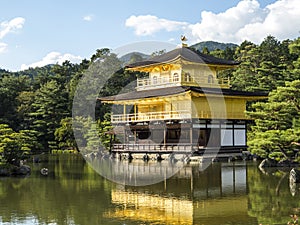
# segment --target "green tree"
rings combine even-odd
[[[7,124],[0,124],[0,154],[3,158],[5,163],[16,165],[18,166],[21,159],[25,157],[25,155],[30,153],[31,150],[35,150],[38,146],[39,145],[35,136],[34,132],[29,131],[25,130],[18,132],[13,131]]]
[[[113,134],[111,133],[112,127],[112,126],[110,122],[110,114],[108,113],[104,115],[104,119],[102,121],[98,120],[94,123],[93,124],[91,120],[87,120],[85,124],[87,131],[85,134],[85,137],[87,141],[87,146],[89,149],[96,150],[99,148],[102,150],[106,151],[110,150],[111,147]]]
[[[28,76],[32,78],[32,91],[34,91],[38,89],[43,85],[49,81],[51,80],[54,75],[54,74],[52,71],[52,69],[53,65],[49,65],[42,67],[30,68],[27,70],[19,72],[19,73],[28,75]]]
[[[300,139],[299,119],[300,117],[300,80],[296,80],[292,82],[286,82],[285,87],[279,87],[270,93],[269,96],[268,101],[264,103],[260,102],[253,105],[252,108],[255,110],[247,113],[255,120],[255,125],[251,127],[251,131],[249,135],[249,141],[248,143],[250,151],[263,157],[273,158],[277,160],[294,158],[296,152],[294,151],[296,146],[292,143],[298,143]]]
[[[78,150],[77,144],[74,137],[72,126],[72,118],[70,117],[65,117],[67,118],[63,118],[60,122],[60,127],[56,128],[54,135],[55,135],[55,139],[58,143],[59,150],[60,149],[64,150],[66,149],[70,149],[74,150],[74,149]]]
[[[206,54],[210,54],[210,52],[208,48],[206,47],[205,46],[202,50],[202,53]]]
[[[89,68],[90,64],[90,61],[86,59],[84,59],[78,66],[78,71],[75,72],[72,77],[69,83],[68,94],[69,92],[69,99],[71,103],[70,105],[72,105],[72,103],[76,90],[78,84],[80,79],[81,79],[85,71]]]
[[[240,90],[251,91],[255,91],[259,85],[257,78],[257,70],[256,70],[259,64],[260,58],[258,47],[254,44],[250,42],[246,41],[244,41],[236,50],[235,54],[236,60],[241,62],[241,63],[238,67],[232,74],[231,82],[232,86],[233,89]]]
[[[292,41],[286,40],[281,42],[272,36],[267,36],[260,45],[255,45],[251,42],[245,41],[237,48],[234,56],[236,60],[241,62],[240,66],[233,73],[231,77],[232,79],[232,84],[233,88],[238,90],[261,91],[270,91],[275,89],[279,86],[284,86],[285,81],[291,81],[299,78],[288,70],[292,68],[292,64],[296,54],[291,54],[289,51],[289,46]]]
[[[290,56],[290,57],[292,61],[293,59],[292,64],[288,71],[287,71],[290,76],[290,80],[294,79],[300,79],[300,37],[299,37],[288,45]]]
[[[254,154],[256,154],[264,158],[270,158],[279,161],[283,159],[292,159],[295,155],[294,151],[295,147],[292,143],[299,140],[299,132],[296,132],[292,129],[288,129],[286,130],[270,130],[263,132],[256,132],[254,138],[250,141],[248,143],[250,151]]]
[[[28,120],[29,116],[29,112],[30,114],[33,110],[33,106],[32,105],[34,101],[35,95],[36,93],[32,91],[23,91],[19,93],[19,94],[16,98],[17,103],[18,101],[18,105],[17,109],[19,125],[20,129],[30,129],[30,124]]]
[[[99,134],[102,145],[108,150],[111,150],[112,144],[114,140],[113,141],[114,135],[112,129],[113,127],[110,120],[111,115],[112,114],[108,113],[104,115],[104,119],[101,121],[99,119],[98,123],[99,129]]]
[[[68,95],[65,89],[62,85],[58,83],[54,80],[53,80],[44,84],[36,93],[33,104],[32,103],[33,111],[29,115],[29,119],[31,123],[31,128],[37,132],[39,142],[43,145],[44,150],[47,151],[51,149],[57,148],[55,139],[54,135],[55,129],[59,127],[60,121],[65,117],[69,116],[70,112],[68,106]]]
[[[91,58],[91,62],[95,62],[95,61],[103,59],[110,55],[111,53],[109,48],[104,48],[100,49],[97,49],[95,54],[93,54]]]
[[[152,53],[151,52],[151,57],[158,56],[162,55],[162,54],[166,53],[166,49],[162,49],[164,50],[159,50]]]
[[[106,151],[110,150],[111,144],[114,140],[112,139],[113,135],[111,132],[113,128],[110,121],[110,113],[106,113],[103,120],[98,119],[97,121],[93,121],[92,117],[77,117],[72,120],[74,124],[72,132],[70,126],[67,128],[59,128],[56,133],[57,137],[62,136],[63,138],[67,134],[71,134],[73,131],[76,135],[76,143],[73,144],[78,144],[79,150],[88,151],[86,152],[92,151],[96,151],[100,149],[102,151]],[[68,124],[72,123],[68,120]]]
[[[37,131],[31,130],[20,130],[19,132],[22,137],[22,150],[25,151],[26,151],[26,153],[34,154],[38,154],[42,146],[39,142],[37,138]]]
[[[269,91],[274,89],[279,86],[283,86],[286,80],[284,76],[284,72],[289,64],[289,60],[284,56],[288,53],[288,49],[284,42],[283,44],[276,39],[275,37],[271,36],[267,36],[258,48],[259,48],[260,55],[261,59],[257,69],[258,81],[261,90],[265,90]]]
[[[30,86],[30,78],[26,76],[19,76],[19,77],[12,75],[14,74],[10,74],[0,78],[0,123],[4,123],[8,124],[15,129],[19,129],[19,120],[17,111],[18,105],[18,101],[16,101],[16,99],[20,93],[20,92],[29,90]]]

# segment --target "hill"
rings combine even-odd
[[[200,51],[202,52],[203,48],[205,48],[205,47],[210,51],[217,50],[215,49],[225,50],[227,48],[235,48],[239,46],[233,43],[221,43],[213,41],[203,41],[205,42],[200,42],[190,46],[190,47]]]
[[[190,46],[190,47],[200,51],[201,53],[203,49],[203,48],[207,47],[209,51],[212,51],[217,49],[224,50],[227,48],[234,49],[237,47],[238,47],[238,45],[231,43],[221,43],[213,41],[206,41],[204,42],[200,42]],[[120,57],[119,59],[125,64],[131,63],[144,60],[152,56],[139,52],[131,52]]]
[[[119,58],[122,62],[126,64],[128,63],[132,63],[138,61],[140,61],[146,59],[150,57],[151,56],[143,53],[137,52],[132,52],[127,54],[126,54],[122,56]]]

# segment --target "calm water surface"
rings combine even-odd
[[[49,156],[49,161],[38,164],[30,164],[33,170],[31,175],[25,178],[0,178],[0,224],[74,224],[78,225],[115,224],[129,225],[160,224],[206,224],[216,225],[221,224],[286,224],[290,219],[290,214],[300,214],[300,201],[299,186],[289,187],[288,174],[289,170],[285,171],[273,170],[262,172],[257,169],[258,165],[254,162],[213,163],[204,171],[199,170],[199,166],[187,166],[168,180],[149,186],[133,187],[112,183],[99,175],[82,159],[81,155],[61,155],[59,156]],[[49,168],[49,175],[45,177],[38,172],[44,167]]]

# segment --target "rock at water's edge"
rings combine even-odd
[[[290,182],[293,183],[300,183],[300,171],[294,168],[292,169],[291,169],[289,177]]]
[[[31,169],[30,167],[26,165],[23,165],[19,167],[15,167],[12,171],[12,175],[26,175],[30,174],[31,170]]]
[[[268,159],[265,159],[260,163],[259,168],[272,167],[293,167],[298,165],[298,163],[290,160],[283,160],[278,162],[275,160],[267,158]]]
[[[8,168],[0,168],[0,177],[3,176],[10,176],[10,172]]]

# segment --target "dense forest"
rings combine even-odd
[[[31,68],[27,70],[16,72],[11,72],[0,68],[0,160],[6,163],[16,163],[16,159],[20,159],[28,154],[36,154],[44,152],[78,150],[76,142],[74,138],[72,126],[72,104],[77,85],[82,76],[95,61],[113,60],[121,65],[125,64],[117,56],[106,48],[96,50],[90,59],[85,59],[79,64],[73,64],[67,61],[60,65],[50,65],[40,68]],[[237,68],[225,71],[218,76],[230,78],[232,88],[237,90],[256,91],[264,91],[269,93],[269,97],[266,101],[249,104],[247,114],[255,120],[249,126],[248,144],[251,152],[265,158],[269,157],[278,160],[290,158],[296,159],[299,144],[300,124],[299,114],[300,110],[300,39],[279,41],[274,37],[268,35],[260,45],[245,41],[239,45],[210,51],[207,47],[203,47],[202,52],[222,58],[236,60],[242,62]],[[143,76],[121,69],[114,74],[100,91],[100,95],[105,96],[116,94],[124,87],[135,80],[137,76]],[[100,139],[105,143],[104,133],[109,129],[109,110],[103,107],[96,111],[99,128]],[[129,61],[134,62],[142,59],[141,55],[133,54]],[[159,51],[153,54],[158,54],[165,51]]]

